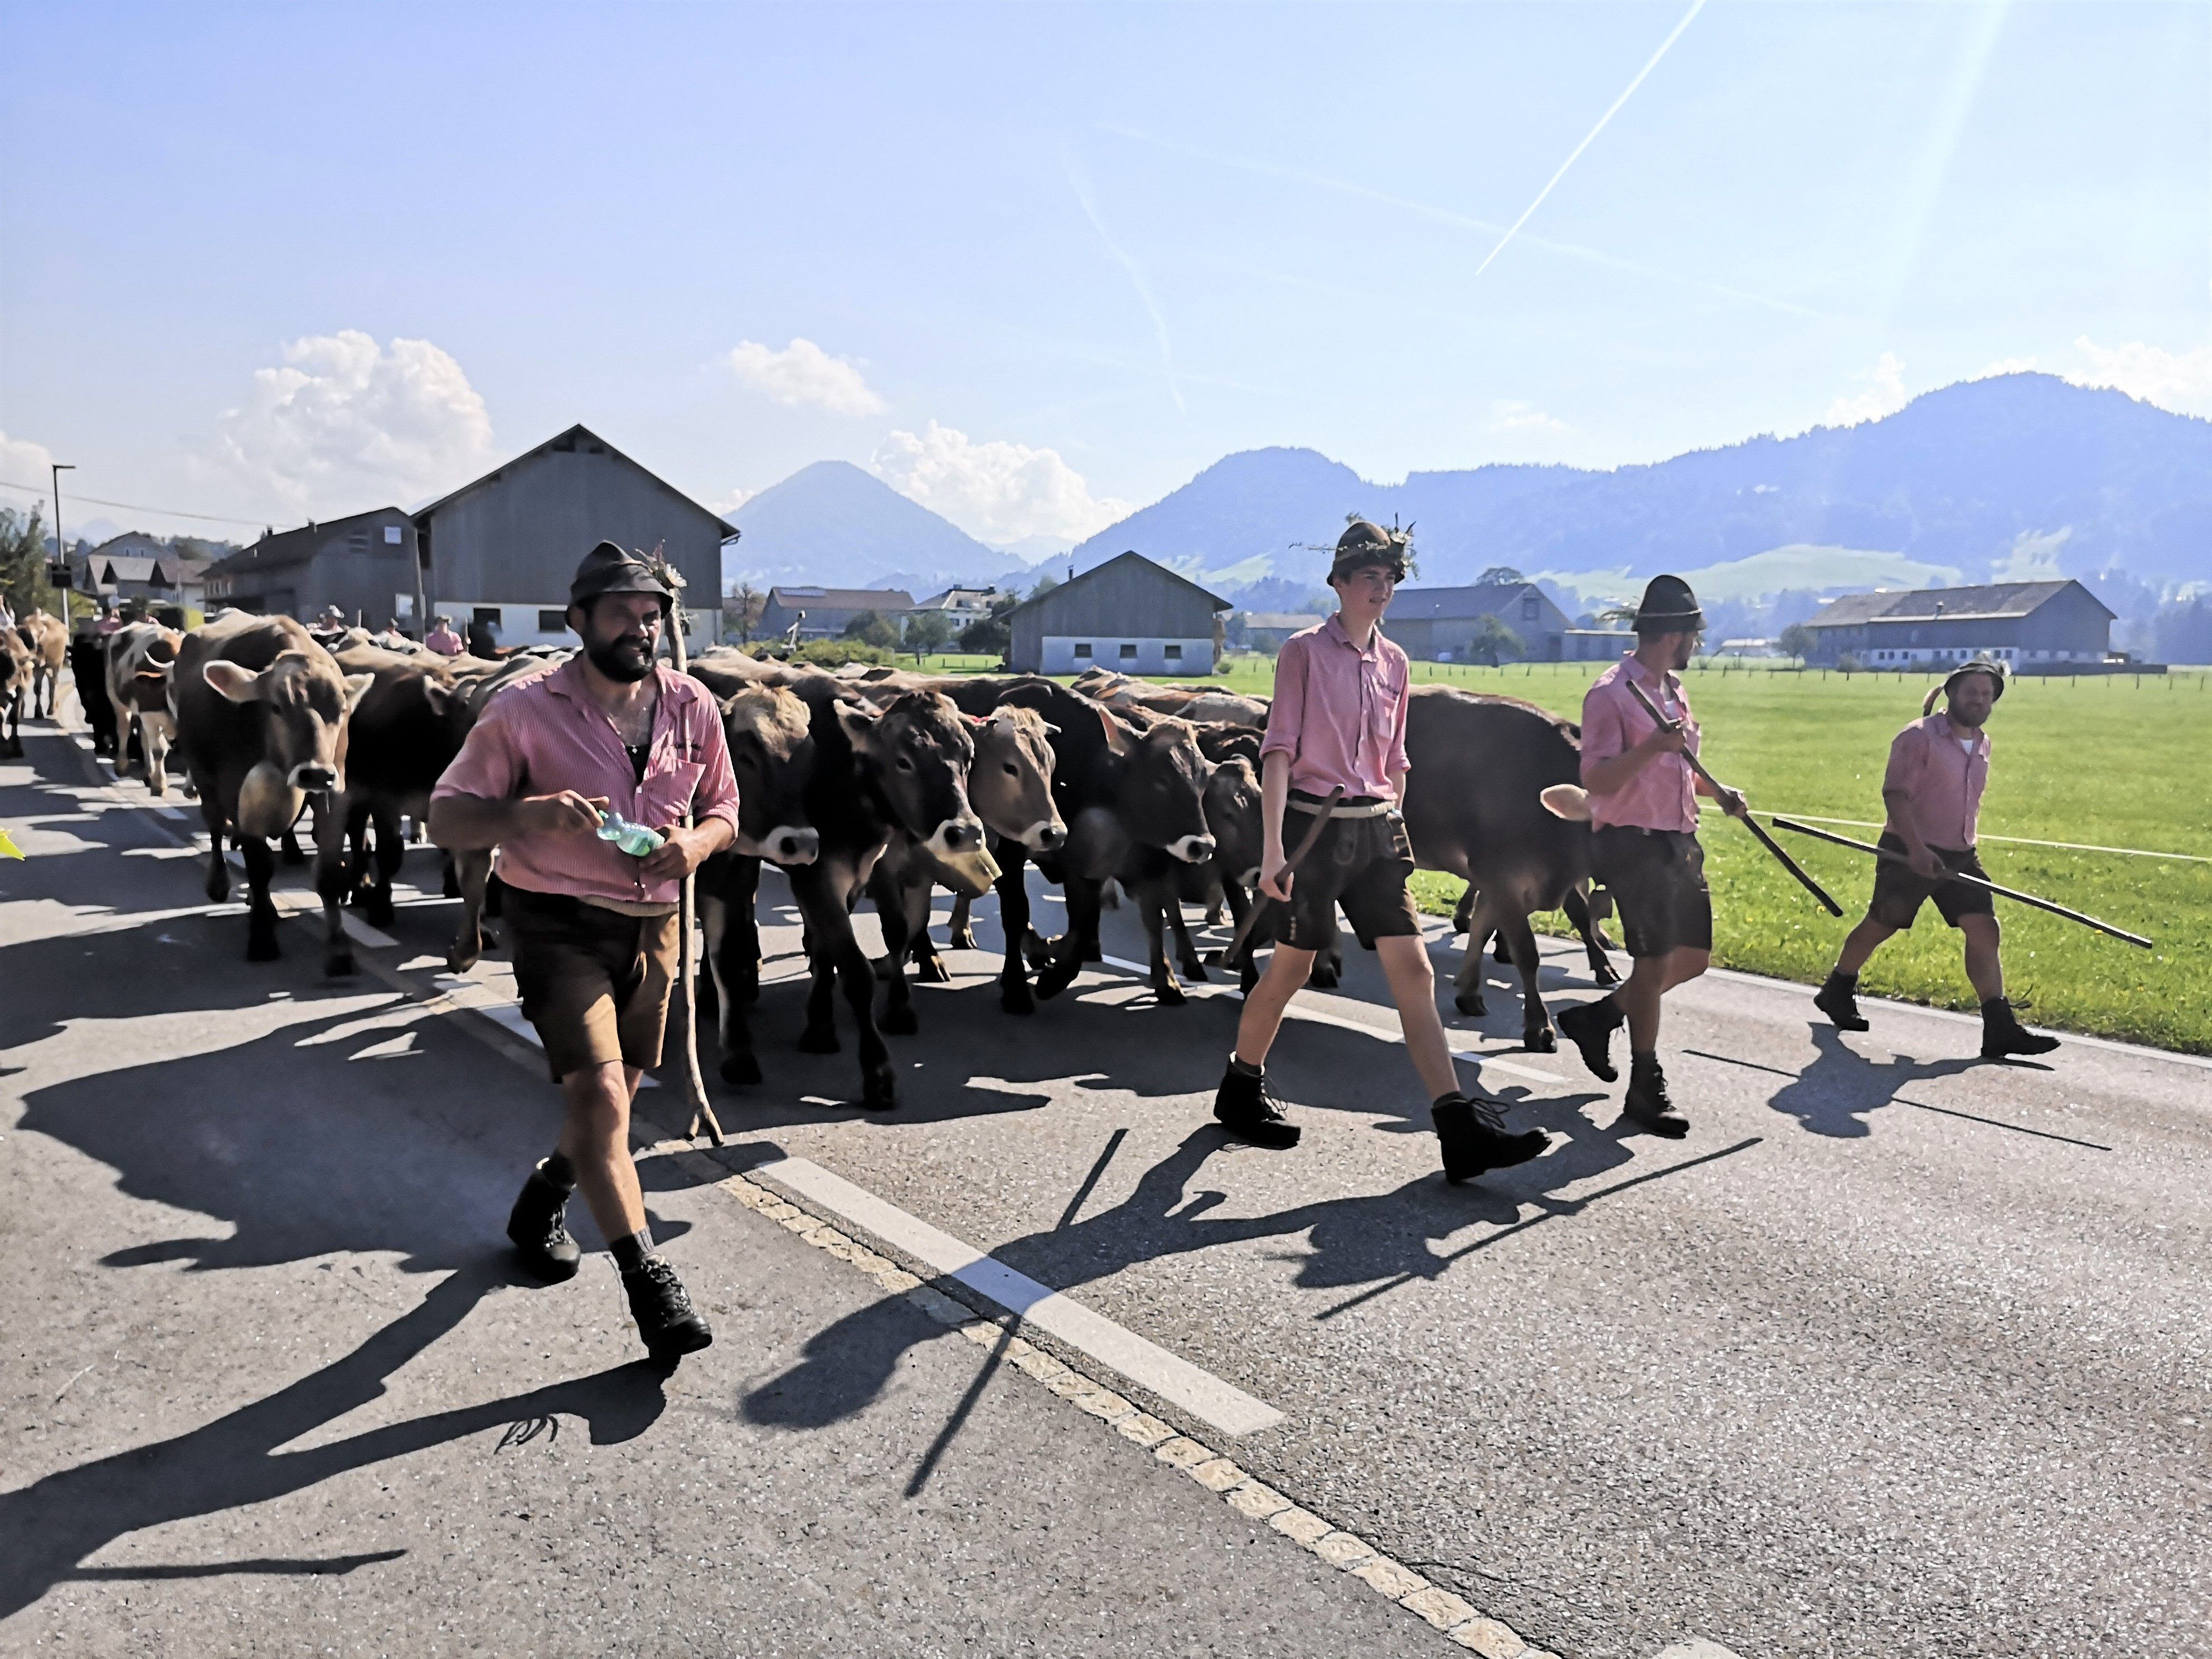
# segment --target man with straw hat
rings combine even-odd
[[[563,1219],[569,1198],[579,1187],[611,1250],[646,1347],[663,1363],[708,1346],[712,1333],[671,1265],[656,1252],[628,1140],[631,1107],[644,1071],[658,1064],[680,957],[678,928],[681,882],[737,834],[738,793],[718,707],[703,685],[654,661],[675,594],[645,556],[602,541],[578,567],[566,616],[583,649],[556,670],[501,693],[489,702],[431,795],[430,837],[451,851],[497,848],[521,1012],[538,1031],[565,1109],[556,1151],[535,1165],[507,1224],[521,1267],[549,1282],[574,1276],[581,1255]],[[617,845],[610,811],[629,822]]]
[[[1732,816],[1747,811],[1741,793],[1710,787],[1684,757],[1698,751],[1699,736],[1679,672],[1691,661],[1705,621],[1688,583],[1663,574],[1651,580],[1634,618],[1637,648],[1598,678],[1583,699],[1580,773],[1591,813],[1593,872],[1615,899],[1633,967],[1629,980],[1604,998],[1561,1012],[1556,1023],[1596,1076],[1609,1082],[1618,1075],[1609,1055],[1611,1034],[1625,1024],[1630,1033],[1631,1076],[1623,1106],[1625,1120],[1656,1134],[1678,1139],[1688,1133],[1688,1120],[1673,1105],[1656,1052],[1663,993],[1703,974],[1710,963],[1712,910],[1697,831],[1698,793],[1715,795]],[[1656,720],[1631,687],[1638,687],[1666,719]]]
[[[2004,993],[1999,927],[1989,890],[1948,879],[1955,872],[1988,881],[1975,848],[1978,808],[1988,778],[1990,744],[1985,724],[2007,686],[2003,664],[1979,656],[1954,670],[1923,701],[1923,718],[1906,726],[1892,742],[1883,786],[1886,823],[1878,845],[1910,859],[1909,865],[1878,860],[1869,911],[1846,939],[1837,963],[1814,1001],[1838,1028],[1856,1032],[1870,1029],[1855,1000],[1859,972],[1876,948],[1897,932],[1911,928],[1923,903],[1932,898],[1943,921],[1963,934],[1966,972],[1978,1000],[1984,1021],[1983,1058],[2046,1054],[2058,1046],[2057,1039],[2026,1030]],[[1946,698],[1945,713],[1933,713],[1937,696]]]
[[[1279,655],[1271,714],[1261,751],[1264,840],[1258,901],[1284,907],[1267,970],[1247,995],[1213,1112],[1228,1133],[1252,1144],[1281,1150],[1297,1144],[1301,1130],[1284,1115],[1271,1092],[1263,1066],[1291,997],[1305,982],[1317,951],[1336,939],[1340,905],[1363,938],[1371,939],[1399,1013],[1408,1055],[1429,1098],[1445,1176],[1453,1184],[1537,1157],[1549,1144],[1543,1131],[1509,1132],[1497,1102],[1461,1086],[1436,1006],[1433,973],[1406,882],[1415,866],[1401,809],[1409,764],[1405,746],[1411,668],[1406,653],[1382,635],[1379,623],[1408,567],[1406,535],[1356,519],[1338,542],[1328,580],[1340,599],[1337,614],[1286,639]],[[1294,837],[1306,855],[1293,869],[1285,842]]]

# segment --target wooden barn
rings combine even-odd
[[[1008,663],[1016,672],[1072,675],[1095,665],[1133,675],[1203,674],[1212,672],[1218,656],[1221,615],[1231,603],[1134,551],[1127,551],[1021,605],[1008,614],[1012,635]]]

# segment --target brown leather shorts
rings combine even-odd
[[[1626,948],[1632,958],[1656,957],[1684,947],[1710,951],[1713,937],[1711,897],[1704,871],[1704,852],[1694,834],[1606,825],[1592,834],[1593,873],[1613,895],[1619,910]]]
[[[678,963],[678,916],[629,916],[590,905],[573,896],[544,894],[508,886],[502,904],[522,1012],[539,1034],[552,1078],[557,1083],[570,1073],[616,1061],[642,1070],[658,1066]]]
[[[1328,949],[1340,937],[1335,912],[1339,904],[1361,940],[1419,934],[1419,916],[1406,884],[1415,866],[1404,817],[1395,811],[1386,815],[1358,818],[1333,817],[1294,874],[1286,918],[1278,931],[1278,942],[1297,950],[1317,951]],[[1285,817],[1284,841],[1293,849],[1311,823],[1310,815],[1293,800]]]
[[[1923,903],[1932,899],[1945,922],[1955,929],[1967,915],[1994,915],[1993,896],[1985,890],[1949,881],[1929,881],[1903,864],[1883,859],[1876,862],[1869,915],[1881,925],[1900,931],[1911,928]],[[1975,849],[1931,848],[1948,869],[1989,880]],[[1879,846],[1902,854],[1908,850],[1902,838],[1886,830],[1879,838]]]

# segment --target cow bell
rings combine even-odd
[[[933,856],[949,878],[946,884],[960,896],[974,900],[991,890],[1002,871],[986,847],[978,847],[969,851]]]
[[[245,777],[240,790],[236,821],[238,829],[246,835],[264,838],[279,836],[296,821],[305,803],[305,793],[289,785],[283,769],[266,760],[255,764]]]

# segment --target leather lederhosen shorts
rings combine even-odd
[[[1613,895],[1620,914],[1626,947],[1632,958],[1662,957],[1678,948],[1711,949],[1712,915],[1701,846],[1694,834],[1609,825],[1595,830],[1592,838],[1593,872]]]
[[[1295,949],[1317,951],[1328,948],[1339,936],[1336,909],[1339,905],[1362,940],[1419,934],[1419,918],[1406,884],[1415,866],[1406,823],[1400,811],[1390,810],[1368,817],[1333,817],[1293,876],[1286,921],[1278,932],[1278,942]],[[1287,849],[1295,850],[1322,803],[1294,793],[1287,804],[1283,837]],[[1377,805],[1371,799],[1354,797],[1342,804],[1354,809]]]
[[[573,1072],[617,1060],[642,1071],[658,1066],[678,965],[678,916],[631,916],[595,906],[571,896],[546,894],[509,885],[502,902],[522,1012],[538,1033],[555,1082]]]
[[[1876,864],[1869,914],[1881,925],[1901,931],[1911,928],[1923,903],[1932,899],[1946,923],[1958,928],[1966,915],[1994,915],[1993,896],[1984,890],[1947,880],[1929,881],[1902,863],[1881,859]],[[1957,849],[1931,848],[1948,869],[1989,880],[1974,848]],[[1883,848],[1902,854],[1908,850],[1902,838],[1885,830],[1877,842]]]

